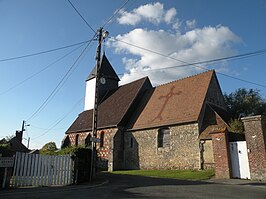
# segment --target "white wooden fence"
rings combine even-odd
[[[15,162],[14,166],[13,175],[10,182],[10,186],[18,187],[21,186],[44,186],[59,185],[63,185],[72,184],[73,180],[73,162],[70,155],[58,155],[56,156],[52,155],[48,155],[30,154],[17,152],[15,158]]]

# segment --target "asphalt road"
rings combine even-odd
[[[61,199],[74,198],[78,199],[89,198],[111,199],[124,198],[152,198],[150,199],[159,198],[191,198],[196,199],[200,198],[209,199],[231,198],[252,199],[266,199],[266,183],[249,183],[249,181],[240,185],[236,185],[201,181],[186,181],[170,179],[153,178],[145,177],[122,175],[114,175],[107,173],[99,175],[100,177],[107,180],[103,185],[97,186],[82,185],[62,187],[29,188],[0,191],[0,198],[17,199],[25,198],[29,199],[36,198],[40,199],[45,198],[45,199],[50,198],[51,199],[56,198]]]

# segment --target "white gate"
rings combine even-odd
[[[70,155],[58,155],[56,156],[52,155],[48,155],[30,154],[17,152],[15,158],[15,163],[12,178],[9,185],[17,187],[20,186],[42,186],[59,185],[63,185],[72,184],[73,180],[72,170],[73,162]]]
[[[238,141],[236,142],[230,142],[229,144],[230,148],[230,152],[232,171],[232,176],[233,178],[250,179],[250,174],[248,158],[247,150],[246,141]]]

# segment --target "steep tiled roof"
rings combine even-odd
[[[120,125],[126,118],[130,111],[129,111],[132,107],[137,98],[146,88],[150,89],[152,87],[148,78],[146,77],[130,83],[119,87],[118,89],[111,91],[104,101],[99,105],[98,118],[99,118],[98,123],[99,128],[111,127]],[[85,131],[91,130],[92,126],[92,110],[88,110],[81,113],[69,128],[66,133]]]
[[[163,85],[156,87],[150,97],[144,108],[141,112],[139,116],[136,120],[131,129],[135,130],[138,129],[149,128],[167,125],[190,122],[194,122],[198,120],[201,111],[206,95],[209,85],[213,76],[215,72],[212,70],[200,74],[179,80]]]
[[[102,57],[99,70],[100,76],[101,77],[103,77],[116,80],[118,81],[120,80],[110,63],[105,55],[105,53]],[[89,75],[86,80],[89,80],[95,77],[96,67],[97,66],[95,66]]]

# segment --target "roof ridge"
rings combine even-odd
[[[148,80],[149,82],[149,80],[148,76],[144,76],[146,77],[143,77],[139,79],[134,81],[133,83],[136,83],[137,81],[141,82],[141,84],[137,90],[134,96],[129,104],[129,105],[126,112],[124,114],[118,123],[119,124],[123,121],[124,117],[128,114],[128,110],[131,108],[134,103],[134,102],[141,91],[143,87],[144,86],[146,81]]]
[[[128,85],[136,82],[144,79],[149,79],[149,77],[147,76],[145,76],[141,78],[127,83],[122,85],[118,85],[120,86],[117,88],[121,88],[120,87]]]
[[[185,77],[175,80],[162,84],[159,85],[154,88],[156,88],[170,84],[174,82],[182,81],[182,80],[195,77],[196,76],[202,75],[202,74],[211,72],[215,72],[215,70],[213,69],[208,70],[197,74],[196,74]]]

